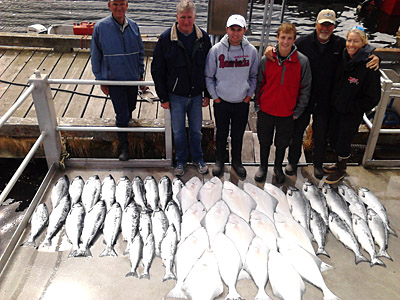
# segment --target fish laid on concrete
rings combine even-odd
[[[180,243],[182,243],[185,239],[187,237],[197,229],[202,226],[201,225],[201,221],[204,217],[206,214],[206,210],[204,206],[201,202],[196,202],[189,208],[185,212],[182,217],[181,232]]]
[[[67,236],[72,245],[72,249],[68,257],[72,257],[76,256],[77,252],[79,249],[79,245],[84,223],[85,214],[85,210],[81,202],[76,202],[78,203],[73,204],[71,209],[66,219],[65,227]]]
[[[312,255],[301,247],[291,242],[281,238],[278,238],[277,241],[279,251],[282,255],[294,268],[301,277],[305,280],[311,283],[322,291],[324,296],[323,299],[326,300],[340,300],[327,286],[323,278],[319,267],[316,263]]]
[[[170,201],[173,199],[173,187],[170,178],[167,176],[163,176],[160,180],[158,184],[159,197],[160,201],[159,202],[161,210],[165,210],[168,203]]]
[[[173,269],[175,254],[176,253],[178,240],[176,230],[174,224],[169,224],[166,234],[164,238],[161,243],[161,259],[163,264],[165,268],[165,274],[162,281],[171,280],[169,279],[176,280],[176,276]]]
[[[346,185],[341,183],[338,187],[338,193],[349,205],[349,209],[351,214],[355,214],[357,215],[366,221],[367,221],[367,214],[365,206],[355,191]]]
[[[330,210],[331,211],[335,213],[344,221],[345,221],[349,228],[352,230],[352,225],[351,214],[349,209],[346,203],[340,195],[336,192],[334,190],[330,185],[326,184],[324,184],[322,188],[322,191],[326,199],[328,206]]]
[[[303,281],[301,277],[291,264],[287,260],[282,254],[274,250],[269,250],[268,271],[269,279],[274,295],[280,299],[301,300],[303,295],[305,292],[305,286]]]
[[[225,227],[225,235],[233,242],[237,249],[240,255],[242,263],[246,262],[245,261],[248,248],[255,235],[249,224],[239,216],[233,213],[231,213],[228,219],[228,221]]]
[[[385,257],[390,260],[392,260],[391,256],[387,253],[388,241],[388,233],[385,225],[380,217],[374,210],[369,208],[367,211],[368,217],[367,221],[373,237],[374,241],[379,247],[379,249],[377,255],[379,257]]]
[[[252,199],[250,195],[229,181],[225,181],[222,193],[222,198],[227,204],[231,211],[237,215],[242,218],[247,222],[249,222],[250,216],[251,211],[256,208],[256,202]]]
[[[82,193],[81,199],[85,209],[85,212],[88,213],[91,208],[96,204],[100,197],[101,187],[101,182],[97,174],[89,178],[85,183]]]
[[[69,191],[69,187],[70,183],[67,175],[64,175],[58,179],[53,188],[51,194],[51,199],[52,207],[53,211],[54,209],[65,196],[68,195]]]
[[[49,220],[49,215],[47,207],[45,203],[40,203],[37,207],[32,215],[30,223],[31,225],[31,229],[30,234],[28,238],[21,246],[31,246],[36,247],[36,245],[35,240],[38,235],[43,229],[45,227]]]
[[[315,253],[312,243],[312,236],[311,232],[307,230],[296,221],[292,218],[281,214],[275,213],[274,217],[275,221],[275,226],[278,232],[280,237],[290,240],[298,244],[305,249],[311,253]]]
[[[101,187],[100,199],[104,201],[106,205],[106,209],[107,213],[109,211],[116,200],[115,198],[116,188],[116,184],[114,179],[112,175],[110,174],[103,179]]]
[[[208,212],[212,206],[218,201],[222,199],[222,191],[223,185],[221,181],[218,177],[213,177],[203,185],[200,189],[198,194],[198,198],[202,203],[206,209]]]
[[[276,239],[279,235],[277,231],[274,223],[265,215],[257,210],[253,210],[251,214],[250,225],[256,236],[262,239],[262,240],[268,248],[268,249],[272,249],[277,250]]]
[[[57,206],[53,209],[49,217],[49,221],[47,230],[45,238],[41,245],[42,246],[47,247],[51,246],[51,240],[62,226],[64,223],[70,210],[70,198],[68,192],[60,201]]]
[[[177,204],[180,210],[181,211],[182,211],[181,206],[180,197],[178,197],[179,194],[182,189],[185,185],[179,177],[175,177],[172,182],[172,198]]]
[[[103,225],[106,213],[106,207],[104,201],[98,201],[86,214],[84,221],[84,226],[81,237],[81,242],[79,251],[77,252],[77,256],[92,257],[91,252],[89,248],[91,242],[96,235],[100,227]]]
[[[368,207],[369,208],[373,209],[381,218],[387,229],[388,233],[393,235],[397,237],[397,235],[390,226],[385,207],[383,205],[373,192],[369,190],[369,189],[365,187],[361,187],[358,191],[358,194],[360,198]]]
[[[127,176],[122,176],[118,181],[115,191],[115,201],[118,202],[122,210],[126,208],[130,201],[133,195],[132,190],[131,182]]]
[[[128,204],[128,205],[125,209],[122,214],[121,226],[121,230],[123,238],[123,240],[127,241],[127,245],[126,249],[123,254],[125,255],[129,253],[129,250],[133,242],[135,236],[139,233],[140,211],[138,205],[133,201]]]
[[[182,217],[178,206],[175,201],[169,201],[167,205],[165,212],[168,219],[169,224],[173,224],[175,227],[177,235],[179,242],[181,239],[181,227]]]
[[[290,212],[289,205],[288,205],[285,193],[278,187],[270,183],[265,182],[264,187],[264,191],[265,191],[275,198],[278,202],[276,209],[275,209],[278,213],[290,216],[292,216]]]
[[[286,195],[290,210],[294,219],[300,223],[306,230],[310,230],[310,226],[309,224],[310,220],[311,206],[309,201],[305,197],[302,192],[295,187],[290,187],[289,185]]]
[[[164,211],[157,207],[155,211],[154,210],[151,216],[152,227],[152,231],[154,236],[155,246],[155,255],[159,257],[160,257],[161,249],[161,244],[166,234],[169,224],[168,219]]]
[[[80,201],[83,190],[84,185],[85,185],[84,181],[81,176],[76,176],[72,181],[70,184],[69,191],[71,202],[71,206],[72,206],[79,201]]]
[[[371,267],[375,265],[387,266],[381,261],[381,260],[377,258],[375,250],[375,246],[371,231],[370,230],[366,221],[361,218],[360,216],[353,214],[352,217],[353,227],[353,231],[358,241],[364,250],[367,251],[370,256],[371,263]]]
[[[303,184],[302,191],[305,196],[309,201],[312,209],[314,209],[321,216],[324,221],[326,226],[330,225],[329,224],[328,217],[328,206],[325,198],[320,189],[314,185],[309,181],[307,181]]]
[[[200,190],[203,184],[202,183],[198,177],[194,176],[188,181],[187,181],[185,185],[180,192],[177,197],[179,201],[181,204],[182,213],[184,214],[189,207],[191,207],[194,203],[198,202],[198,198],[197,198],[199,190]]]
[[[326,244],[326,241],[327,227],[325,224],[325,222],[322,217],[318,212],[311,208],[310,227],[311,231],[316,242],[318,246],[318,248],[316,252],[317,256],[322,254],[328,257],[330,257],[325,248]]]
[[[177,279],[175,287],[167,294],[167,297],[187,299],[187,297],[182,289],[184,281],[195,263],[209,246],[208,238],[206,230],[202,227],[200,227],[188,237],[184,240],[182,244],[178,247],[175,257],[175,261],[176,275]]]
[[[230,214],[230,210],[224,200],[220,200],[214,204],[209,210],[206,215],[201,222],[201,224],[207,231],[209,239],[211,245],[215,236],[219,232],[224,232],[226,223],[227,223]]]
[[[355,263],[357,264],[361,262],[368,262],[368,261],[361,252],[357,241],[353,233],[352,229],[348,226],[346,222],[339,217],[335,212],[330,212],[329,217],[329,226],[330,230],[335,237],[339,241],[347,248],[353,251],[355,255]]]
[[[122,213],[121,205],[117,202],[115,202],[107,213],[105,217],[103,231],[104,239],[106,246],[105,250],[100,254],[100,257],[107,256],[118,256],[114,249],[114,246],[119,232],[121,227]]]
[[[258,289],[257,294],[254,299],[259,300],[267,300],[272,299],[265,293],[265,287],[267,283],[268,279],[268,257],[269,249],[262,239],[256,235],[252,241],[249,247],[246,257],[245,263],[243,267],[251,276],[254,282]]]
[[[261,212],[265,214],[272,222],[273,220],[273,215],[276,209],[278,202],[275,198],[265,191],[261,189],[253,184],[249,183],[244,183],[244,184],[243,188],[245,192],[249,194],[251,197],[256,203],[257,204],[256,209]]]
[[[218,264],[213,251],[209,249],[207,249],[195,264],[186,278],[182,287],[183,291],[188,295],[190,300],[212,300],[219,296],[219,295],[223,293],[223,284],[219,273]]]
[[[238,300],[242,298],[236,289],[236,284],[238,277],[239,273],[242,269],[243,266],[240,254],[232,240],[223,233],[219,233],[215,236],[212,248],[218,263],[218,266],[221,277],[223,281],[228,287],[228,294],[225,299],[234,299]]]
[[[146,210],[142,210],[140,214],[139,225],[139,231],[142,237],[144,243],[147,237],[152,231],[151,213],[151,210],[144,209]]]
[[[154,212],[159,206],[160,199],[159,192],[158,184],[154,177],[152,176],[147,176],[144,181],[144,185],[145,189],[147,203]]]
[[[129,254],[131,266],[130,272],[129,272],[124,276],[127,277],[131,276],[134,277],[138,277],[137,270],[137,268],[142,257],[143,249],[143,242],[141,237],[140,234],[136,234],[132,242],[131,248],[130,246],[129,250]]]
[[[140,278],[145,278],[150,279],[150,275],[149,271],[154,258],[155,252],[155,246],[154,237],[153,233],[150,233],[145,240],[144,238],[143,241],[143,251],[142,260],[143,268],[143,272],[140,276]]]
[[[137,176],[133,179],[132,184],[132,190],[135,202],[140,206],[142,210],[146,210],[147,208],[147,202],[143,180],[138,176]]]

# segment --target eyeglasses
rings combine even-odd
[[[362,26],[358,25],[351,28],[353,31],[353,29],[357,29],[363,32],[365,32],[365,30]]]

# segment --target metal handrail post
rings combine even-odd
[[[170,161],[171,163],[171,168],[172,166],[172,161],[173,163],[172,154],[172,132],[171,117],[170,110],[166,109],[168,110],[164,110],[165,126],[165,139],[166,155],[166,159]]]
[[[280,16],[280,23],[283,23],[284,16],[285,10],[286,0],[283,0],[282,3],[281,11]]]
[[[262,27],[260,43],[259,50],[259,55],[262,57],[264,54],[264,45],[268,44],[269,40],[269,36],[272,18],[274,0],[266,0],[265,3],[263,20]],[[265,31],[266,23],[268,23],[266,33]],[[268,9],[267,11],[267,6],[269,3]],[[268,21],[267,18],[267,14],[268,16]]]
[[[57,121],[54,104],[52,98],[50,86],[48,83],[48,75],[44,74],[42,75],[39,71],[35,71],[34,75],[29,78],[29,83],[35,83],[35,88],[32,93],[36,113],[40,131],[45,131],[47,135],[43,143],[46,160],[49,168],[54,164],[59,165],[60,157],[62,148],[61,143],[60,133],[56,131]]]
[[[363,167],[368,167],[368,162],[372,159],[376,146],[383,121],[387,106],[389,102],[390,95],[393,83],[390,79],[382,78],[382,87],[383,91],[381,94],[381,98],[377,107],[374,118],[373,125],[370,132],[367,143],[365,152],[362,161]]]

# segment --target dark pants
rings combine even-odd
[[[135,110],[137,101],[138,87],[136,86],[109,86],[110,97],[112,101],[114,109],[116,116],[116,126],[121,127],[127,127],[130,119],[132,118],[132,112]]]
[[[306,112],[303,112],[298,119],[294,120],[294,128],[292,137],[290,142],[288,156],[288,160],[291,165],[296,166],[299,161],[301,155],[301,151],[303,143],[304,132],[309,124],[310,120],[310,113]]]
[[[232,163],[241,163],[241,156],[244,132],[248,121],[249,103],[239,102],[241,103],[231,103],[223,100],[219,103],[214,103],[214,113],[216,124],[216,137],[217,157],[217,161],[224,163],[226,159],[226,146],[229,133],[229,127],[231,127],[230,133],[232,150],[231,151]]]
[[[313,164],[318,167],[322,167],[322,165],[325,160],[326,149],[328,136],[330,117],[331,119],[331,113],[320,113],[316,114],[313,114],[313,122],[312,126],[313,132],[313,140],[314,144],[313,155]]]
[[[270,146],[272,145],[274,134],[275,132],[275,138],[274,142],[276,150],[275,153],[275,161],[274,163],[275,167],[282,167],[282,163],[284,158],[285,150],[289,145],[293,133],[294,127],[294,123],[293,116],[285,117],[279,117],[273,116],[263,112],[260,110],[257,116],[257,134],[260,145],[260,157],[261,165],[265,167],[268,162],[268,158],[270,150]]]
[[[357,134],[360,123],[361,123],[363,114],[343,114],[333,110],[331,117],[329,129],[329,142],[331,146],[335,151],[338,156],[342,157],[346,157],[350,156],[351,152],[351,144],[354,137]]]

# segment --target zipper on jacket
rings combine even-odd
[[[179,78],[176,78],[176,80],[172,90],[172,92],[174,92],[177,85],[178,81]]]
[[[284,76],[286,68],[285,64],[283,64],[282,74],[281,79],[281,85],[285,84],[284,83]]]

